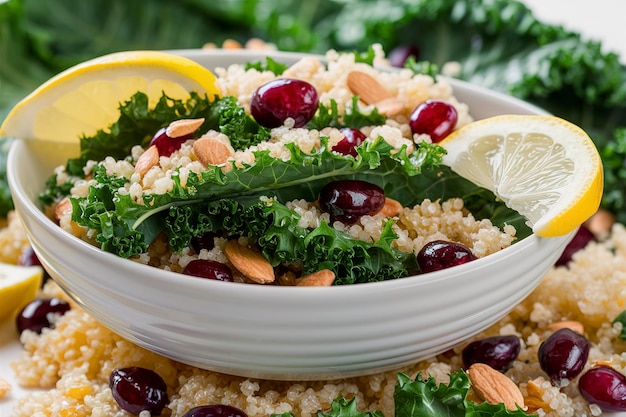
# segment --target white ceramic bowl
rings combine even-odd
[[[321,288],[271,287],[226,283],[188,277],[132,262],[102,251],[63,231],[42,213],[37,197],[53,168],[65,162],[68,150],[59,145],[18,141],[11,148],[8,163],[8,173],[14,200],[36,252],[49,273],[68,294],[104,325],[140,346],[185,363],[230,374],[271,379],[332,379],[389,370],[441,353],[495,323],[531,292],[561,253],[572,235],[550,239],[531,236],[497,253],[464,265],[420,276],[385,282]],[[456,96],[469,105],[473,116],[480,118],[505,113],[531,114],[543,112],[535,107],[513,98],[461,82],[452,80]],[[177,51],[211,68],[263,57],[262,53]],[[299,54],[280,53],[275,58],[291,63]]]

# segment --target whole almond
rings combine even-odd
[[[230,158],[234,157],[234,150],[230,145],[211,137],[201,137],[194,142],[193,149],[196,156],[200,162],[206,166],[211,165],[215,165],[220,166],[226,164]]]
[[[366,73],[359,71],[351,71],[347,77],[347,84],[352,93],[357,96],[365,103],[369,105],[375,105],[381,114],[392,115],[402,112],[404,108],[404,103],[391,95],[391,93],[377,80],[372,76]]]
[[[224,247],[224,252],[229,260],[238,271],[246,277],[255,282],[262,284],[274,282],[275,278],[274,270],[272,266],[262,254],[261,252],[250,247],[241,245],[237,240],[229,240]]]
[[[142,177],[154,166],[156,166],[159,162],[159,154],[158,149],[156,145],[152,145],[139,157],[135,165],[134,171]]]
[[[404,103],[398,99],[391,97],[393,98],[387,98],[375,103],[379,113],[385,115],[390,116],[401,113],[404,109]]]
[[[552,331],[558,330],[562,328],[567,328],[576,332],[580,334],[584,334],[584,325],[577,321],[570,321],[569,320],[565,321],[555,322],[548,325],[548,329]]]
[[[366,73],[359,71],[351,71],[347,77],[347,84],[352,93],[358,96],[365,104],[375,104],[379,102],[392,97],[389,91],[372,76]]]
[[[513,411],[517,410],[517,406],[523,409],[526,408],[523,395],[518,386],[512,380],[502,373],[485,364],[479,363],[475,363],[467,370],[467,374],[471,382],[473,389],[480,398],[491,404],[498,404],[503,403],[507,409]]]
[[[297,286],[331,286],[335,279],[335,274],[332,270],[324,269],[305,276],[304,276],[297,281]]]
[[[171,122],[166,129],[166,134],[171,138],[176,138],[191,134],[198,130],[200,126],[204,123],[205,119],[203,118],[199,118],[197,119],[182,119]]]
[[[385,202],[380,212],[384,217],[394,217],[399,215],[403,211],[403,207],[401,203],[396,200],[386,197]]]

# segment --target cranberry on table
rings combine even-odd
[[[234,282],[232,272],[228,266],[220,262],[212,260],[196,259],[189,262],[183,271],[183,274],[203,278],[211,279],[221,281],[230,282]]]
[[[309,83],[302,80],[286,78],[278,78],[262,85],[253,92],[250,105],[250,111],[255,120],[261,125],[268,128],[272,128],[282,126],[287,118],[292,118],[294,121],[294,127],[303,127],[312,119],[318,108],[319,102],[318,94],[315,88]]]
[[[115,370],[111,374],[109,378],[109,387],[111,388],[112,396],[120,407],[127,412],[138,415],[143,411],[149,411],[151,415],[160,415],[164,408],[168,404],[167,386],[161,377],[155,372],[149,369],[138,367],[128,367]]]
[[[233,406],[216,404],[214,405],[205,405],[197,406],[191,409],[184,414],[183,417],[247,417],[247,414],[243,411]]]
[[[464,366],[468,368],[475,363],[481,363],[486,364],[499,371],[504,372],[510,368],[515,360],[518,356],[521,348],[521,344],[519,338],[514,335],[498,335],[473,341],[463,349],[462,355]]]
[[[383,189],[376,185],[362,180],[353,180],[339,180],[328,183],[319,193],[318,201],[321,209],[330,214],[333,221],[340,221],[346,224],[353,224],[359,220],[362,216],[369,215],[374,215],[380,211],[385,203],[385,197]]]
[[[574,378],[581,373],[587,361],[590,348],[590,343],[584,336],[568,328],[563,328],[556,331],[547,338],[540,346],[538,350],[538,358],[540,366],[555,384],[559,385],[562,380],[569,380]]]
[[[416,257],[420,269],[423,273],[432,272],[467,263],[477,259],[477,258],[468,247],[460,243],[441,240],[436,240],[428,243],[422,247]]]
[[[357,156],[357,152],[355,148],[363,143],[367,139],[366,135],[357,129],[351,128],[343,128],[339,130],[345,137],[333,146],[331,150],[339,153],[345,155]]]
[[[456,125],[458,117],[456,109],[450,104],[442,101],[434,100],[429,100],[420,104],[414,109],[410,115],[409,122],[410,127],[413,134],[427,134],[431,137],[432,141],[436,143],[441,141],[453,131]]]
[[[43,329],[52,327],[51,319],[53,315],[61,316],[71,309],[70,305],[67,301],[54,297],[52,298],[39,298],[32,301],[23,308],[16,317],[16,325],[17,329],[20,334],[26,330],[30,330],[40,334]]]
[[[582,249],[590,242],[595,240],[595,236],[588,228],[583,225],[581,225],[576,233],[572,239],[568,244],[564,250],[560,257],[555,264],[557,266],[562,266],[567,265],[571,261],[573,254]]]
[[[22,249],[18,257],[17,264],[21,266],[42,266],[42,265],[39,259],[31,245],[25,245]]]
[[[595,404],[605,411],[626,411],[626,377],[616,370],[608,366],[598,366],[587,371],[581,376],[578,382],[578,387],[582,397],[591,404]]]

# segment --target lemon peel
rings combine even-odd
[[[119,117],[119,104],[127,100],[139,90],[147,94],[151,105],[155,104],[163,93],[174,99],[185,99],[189,97],[189,92],[194,91],[201,95],[206,93],[209,98],[222,95],[216,77],[213,72],[190,59],[170,53],[158,51],[125,51],[99,57],[74,66],[51,78],[18,103],[9,113],[0,127],[0,136],[72,143],[77,143],[80,136],[94,134],[100,129],[105,129]]]
[[[508,206],[526,217],[535,234],[544,237],[552,237],[564,235],[574,230],[595,213],[599,207],[603,190],[603,170],[601,158],[595,145],[589,136],[577,125],[555,116],[523,115],[503,115],[476,121],[453,132],[439,144],[447,150],[442,162],[463,177],[491,191]]]
[[[42,282],[43,276],[43,269],[38,266],[19,266],[11,264],[0,263],[0,320],[5,319],[23,307],[35,298]]]

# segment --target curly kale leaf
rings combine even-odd
[[[248,205],[229,198],[205,203],[172,206],[165,217],[166,231],[169,237],[169,242],[173,249],[181,249],[189,245],[191,238],[207,233],[212,233],[229,238],[243,236],[247,237],[258,246],[273,266],[297,262],[301,263],[304,275],[323,269],[332,270],[336,276],[335,285],[387,280],[404,277],[416,269],[413,258],[393,247],[390,242],[397,237],[391,228],[391,221],[385,224],[379,240],[372,244],[355,239],[325,223],[312,230],[306,230],[298,225],[299,215],[274,199],[263,199]]]
[[[346,110],[345,114],[340,114],[336,101],[331,98],[329,107],[320,102],[318,110],[312,120],[308,122],[307,127],[310,129],[315,129],[320,130],[326,127],[342,128],[347,127],[357,129],[367,126],[372,126],[383,125],[387,118],[375,109],[370,114],[362,113],[359,108],[357,96],[352,96],[352,104],[350,108]]]
[[[275,60],[270,57],[266,57],[265,62],[259,61],[250,62],[246,63],[245,68],[246,70],[251,69],[255,69],[260,72],[266,71],[270,71],[277,75],[281,75],[288,67],[288,66],[279,62]]]
[[[249,115],[245,112],[244,108],[238,105],[236,97],[230,96],[218,99],[214,104],[212,110],[214,114],[212,119],[208,123],[212,128],[221,132],[229,137],[231,144],[235,150],[243,150],[249,147],[257,144],[270,138],[270,129],[264,127],[260,125]]]
[[[438,417],[442,416],[457,417],[503,417],[507,416],[522,417],[532,416],[519,408],[515,411],[507,410],[503,403],[495,405],[484,402],[479,404],[466,400],[471,384],[465,372],[461,370],[450,375],[450,382],[446,384],[438,384],[433,377],[423,380],[420,372],[413,381],[405,374],[398,374],[398,382],[394,391],[395,417]]]

